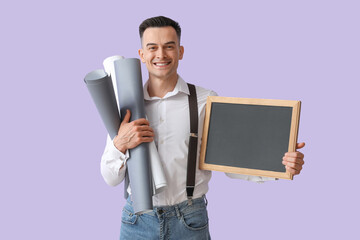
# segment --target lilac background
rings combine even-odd
[[[360,40],[359,27],[359,1],[308,1],[227,1],[120,1],[35,1],[1,1],[0,6],[1,42],[0,46],[1,70],[1,155],[0,182],[1,186],[0,239],[118,239],[119,234],[123,186],[114,188],[107,186],[100,175],[99,164],[105,141],[105,130],[87,91],[82,78],[90,71],[102,67],[102,59],[117,54],[135,58],[139,47],[138,26],[145,18],[158,15],[166,15],[180,22],[183,32],[182,44],[185,48],[184,60],[180,62],[179,72],[185,80],[214,90],[223,96],[299,100],[303,101],[300,125],[299,141],[305,141],[306,165],[301,175],[293,181],[283,180],[262,184],[229,179],[222,173],[214,172],[208,195],[211,232],[213,239],[352,239],[357,235],[360,198],[358,194],[359,144],[359,93]],[[144,80],[147,75],[143,64]]]

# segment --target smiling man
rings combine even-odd
[[[150,77],[144,86],[145,110],[149,120],[141,119],[129,122],[131,112],[128,111],[119,129],[118,135],[112,141],[108,141],[103,155],[101,164],[102,172],[112,172],[112,174],[102,174],[106,182],[119,184],[124,178],[128,150],[137,146],[143,142],[155,141],[168,183],[165,190],[153,196],[154,211],[137,216],[133,212],[131,197],[129,197],[123,211],[120,239],[194,239],[198,240],[210,239],[207,209],[207,202],[205,195],[208,191],[208,186],[211,176],[211,172],[198,169],[199,149],[195,150],[194,188],[189,188],[187,180],[188,173],[188,160],[189,144],[190,126],[194,124],[190,119],[191,111],[194,112],[192,101],[197,105],[198,127],[198,136],[202,136],[206,100],[208,96],[217,95],[212,91],[186,83],[177,73],[178,65],[184,54],[184,47],[180,45],[181,30],[178,23],[168,18],[161,16],[147,19],[140,25],[139,30],[142,48],[138,51],[141,61],[146,64]],[[292,174],[299,174],[302,168],[304,155],[298,151],[284,155],[283,164]],[[261,177],[246,176],[249,181],[263,181]],[[197,138],[197,146],[201,145],[201,138]],[[300,143],[297,148],[303,147],[305,143]],[[191,96],[196,100],[190,100]]]

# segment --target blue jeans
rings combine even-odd
[[[169,239],[174,240],[184,240],[182,239],[191,240],[209,240],[210,238],[208,223],[208,216],[206,207],[207,205],[207,201],[205,197],[193,199],[190,205],[187,200],[177,205],[160,207],[154,207],[153,211],[151,212],[140,215],[135,215],[133,209],[131,202],[129,199],[123,209],[122,214],[122,222],[120,234],[120,240],[126,240],[130,239],[141,240],[141,239],[148,240],[154,239],[167,240]]]

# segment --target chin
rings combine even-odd
[[[172,76],[172,73],[171,73],[167,71],[158,71],[155,73],[151,75],[155,75],[153,76],[160,78],[167,78]]]

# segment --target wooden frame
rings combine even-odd
[[[288,149],[289,152],[294,152],[296,149],[301,103],[300,101],[282,100],[259,99],[241,98],[222,97],[216,96],[209,96],[207,99],[206,111],[203,131],[199,165],[200,169],[207,170],[212,170],[239,174],[261,176],[278,178],[287,179],[293,179],[293,175],[287,171],[281,172],[256,169],[243,168],[223,165],[212,164],[206,163],[206,158],[208,141],[208,137],[210,125],[210,118],[212,111],[212,107],[213,103],[245,104],[248,105],[275,106],[286,107],[290,107],[292,108]],[[279,161],[283,161],[280,158]]]

